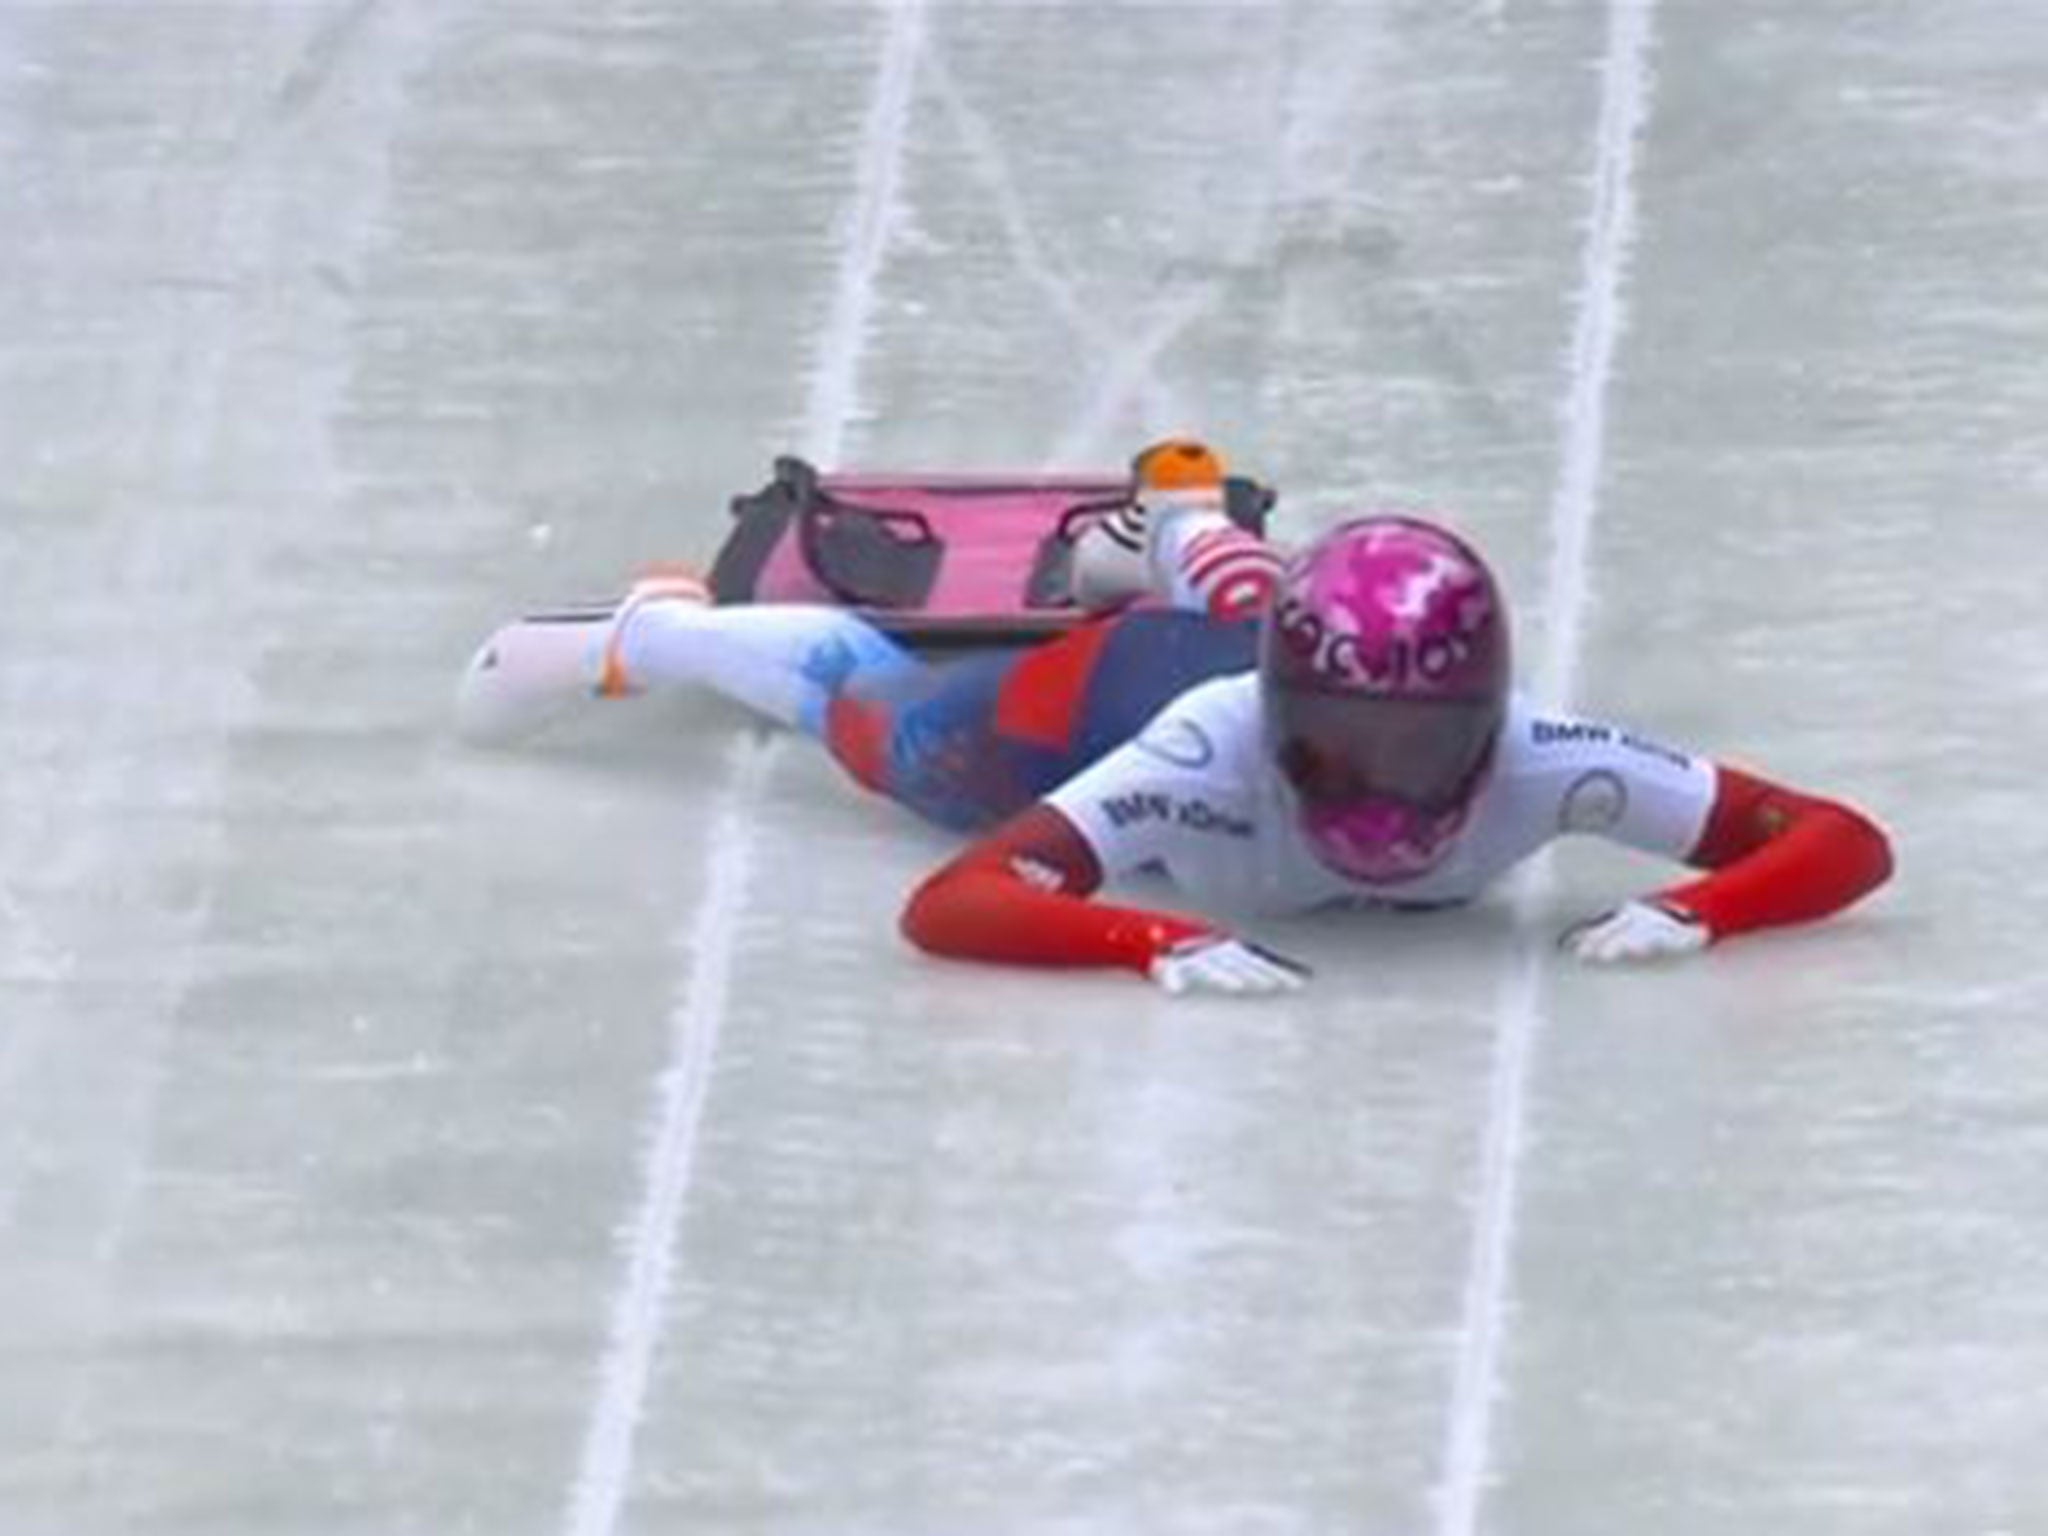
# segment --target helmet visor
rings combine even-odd
[[[1500,719],[1500,705],[1489,699],[1396,699],[1299,689],[1279,689],[1269,696],[1269,725],[1275,761],[1289,784],[1305,804],[1326,808],[1385,798],[1425,811],[1451,810],[1469,797],[1488,761]]]

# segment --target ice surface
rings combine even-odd
[[[1527,938],[1657,878],[1642,862],[1574,850],[1540,899],[1438,919],[1307,923],[1265,934],[1318,963],[1318,985],[1287,1005],[1187,1004],[1118,978],[1030,977],[920,961],[893,936],[896,903],[947,844],[708,703],[610,712],[524,758],[466,755],[446,739],[451,680],[478,635],[522,605],[607,591],[642,558],[704,555],[773,452],[842,443],[848,465],[965,468],[1114,465],[1148,431],[1199,429],[1286,490],[1283,537],[1368,501],[1447,507],[1496,556],[1539,653],[1608,24],[1594,0],[1229,7],[356,4],[0,6],[0,1413],[0,1532],[43,1533],[1461,1531],[1442,1501],[1458,1369],[1473,1350],[1472,1252],[1501,1036]],[[1896,832],[1901,879],[1851,920],[1648,975],[1540,967],[1507,1274],[1475,1529],[1505,1533],[2012,1533],[2048,1527],[2048,962],[2038,941],[2048,729],[2048,267],[2048,12],[2029,2],[1665,1],[1652,12],[1651,102],[1576,660],[1582,705],[1867,805]]]

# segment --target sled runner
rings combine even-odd
[[[719,604],[806,602],[852,607],[885,631],[915,647],[942,648],[1025,642],[1059,632],[1081,619],[1068,579],[1075,540],[1091,522],[1130,500],[1129,478],[1104,474],[1015,476],[884,474],[822,474],[800,458],[780,457],[766,487],[732,499],[733,524],[711,571],[711,588]],[[1271,489],[1249,479],[1226,481],[1226,509],[1235,522],[1260,535],[1275,498]]]

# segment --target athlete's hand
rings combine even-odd
[[[1149,977],[1169,993],[1206,992],[1237,994],[1266,994],[1298,990],[1312,974],[1306,965],[1229,935],[1201,935],[1178,943],[1151,961]]]
[[[1705,924],[1690,916],[1649,901],[1630,901],[1621,907],[1568,929],[1560,944],[1581,961],[1598,964],[1647,961],[1695,953],[1707,947],[1711,937]]]

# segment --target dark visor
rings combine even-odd
[[[1498,705],[1489,700],[1400,700],[1282,689],[1269,696],[1269,727],[1277,764],[1296,793],[1309,804],[1338,805],[1385,797],[1425,810],[1449,809],[1463,799],[1486,763],[1500,717]]]

